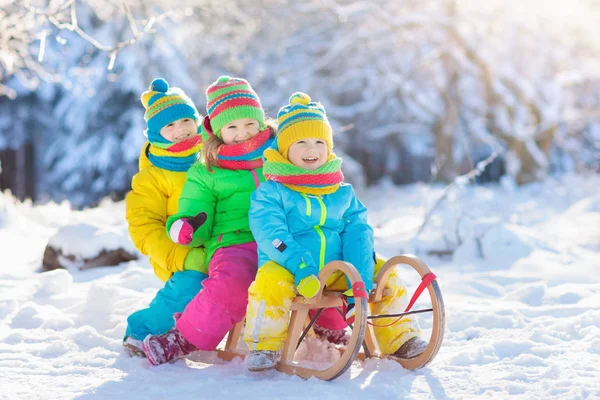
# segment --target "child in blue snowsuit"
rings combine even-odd
[[[323,266],[333,260],[347,261],[357,268],[368,292],[372,289],[374,277],[383,263],[375,264],[373,230],[367,221],[367,209],[357,198],[351,186],[342,182],[341,161],[333,152],[332,130],[322,106],[303,93],[296,93],[291,96],[289,105],[281,108],[278,115],[278,133],[275,143],[264,152],[264,175],[267,180],[252,195],[249,216],[250,227],[258,245],[259,253],[259,269],[254,283],[250,286],[244,340],[251,351],[247,359],[249,371],[262,371],[274,368],[280,351],[286,340],[292,302],[297,292],[307,298],[314,297],[320,290],[321,284],[317,276]],[[415,317],[410,316],[374,329],[375,337],[383,354],[401,358],[412,358],[426,350],[427,342],[419,337],[421,332]],[[393,271],[384,284],[390,294],[370,305],[372,314],[383,315],[404,310],[409,300],[405,285]],[[346,277],[338,271],[325,283],[330,290],[348,290]]]

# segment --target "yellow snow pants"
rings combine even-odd
[[[292,274],[277,263],[269,261],[258,269],[256,278],[249,288],[249,300],[246,317],[246,323],[243,338],[250,350],[264,350],[279,351],[283,346],[287,336],[292,301],[297,294]],[[415,316],[410,315],[393,324],[397,317],[372,320],[375,337],[383,354],[391,354],[398,350],[402,344],[414,337],[419,336],[421,332]],[[370,303],[371,315],[400,313],[404,311],[410,299],[403,281],[399,278],[395,270],[389,275],[384,287],[392,290],[391,295],[385,296],[378,302]],[[331,275],[327,283],[327,288],[334,290],[347,290],[347,282],[344,274],[338,271]],[[375,266],[374,280],[385,261],[379,258]]]

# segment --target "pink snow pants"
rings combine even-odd
[[[324,309],[320,316],[315,322],[315,324],[323,328],[334,330],[338,330],[346,328],[348,326],[345,321],[343,317],[338,313],[337,309],[332,307]],[[317,310],[310,310],[309,313],[311,319],[316,315]]]
[[[248,289],[255,278],[258,266],[257,247],[255,242],[231,246],[219,249],[215,252],[209,264],[208,277],[202,282],[203,288],[186,307],[176,323],[176,327],[188,341],[195,345],[199,350],[213,351],[231,328],[245,317],[248,300]]]

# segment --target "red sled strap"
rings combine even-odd
[[[420,296],[425,289],[431,282],[437,278],[435,274],[431,272],[423,276],[420,284],[414,293],[407,307],[404,312],[409,312],[412,307],[416,301]]]
[[[368,298],[368,296],[364,282],[360,281],[356,281],[352,286],[353,297],[358,298]]]
[[[347,324],[353,324],[355,317],[355,306],[354,302],[348,305],[348,301],[346,297],[342,297],[343,304],[342,309],[342,313],[345,320]],[[354,283],[351,290],[353,294],[347,296],[351,296],[354,298],[363,298],[368,299],[368,294],[364,282],[360,281]],[[343,294],[347,295],[345,294],[351,291],[349,290]]]

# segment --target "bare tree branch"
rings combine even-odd
[[[70,86],[67,78],[62,74],[52,70],[51,66],[43,64],[46,58],[49,35],[56,31],[66,31],[74,33],[100,51],[108,53],[109,59],[107,67],[110,71],[114,66],[117,55],[124,48],[133,45],[144,36],[155,32],[154,26],[182,10],[173,9],[154,15],[145,16],[140,20],[136,20],[129,2],[123,0],[119,1],[120,13],[115,15],[115,19],[122,18],[128,22],[131,30],[131,36],[112,44],[102,42],[81,27],[78,16],[79,7],[85,4],[96,12],[89,3],[79,3],[74,0],[51,1],[46,8],[34,6],[31,1],[25,0],[0,7],[0,96],[5,95],[14,100],[17,92],[4,84],[7,78],[14,75],[26,87],[33,89],[42,81]],[[34,47],[39,40],[39,48]]]
[[[427,212],[422,223],[417,232],[416,237],[417,239],[421,234],[437,208],[455,187],[465,185],[469,180],[473,180],[478,176],[480,176],[483,172],[499,155],[503,154],[503,150],[502,152],[494,152],[488,157],[477,164],[474,169],[463,175],[456,177],[453,182],[446,186],[442,193],[431,208]]]

